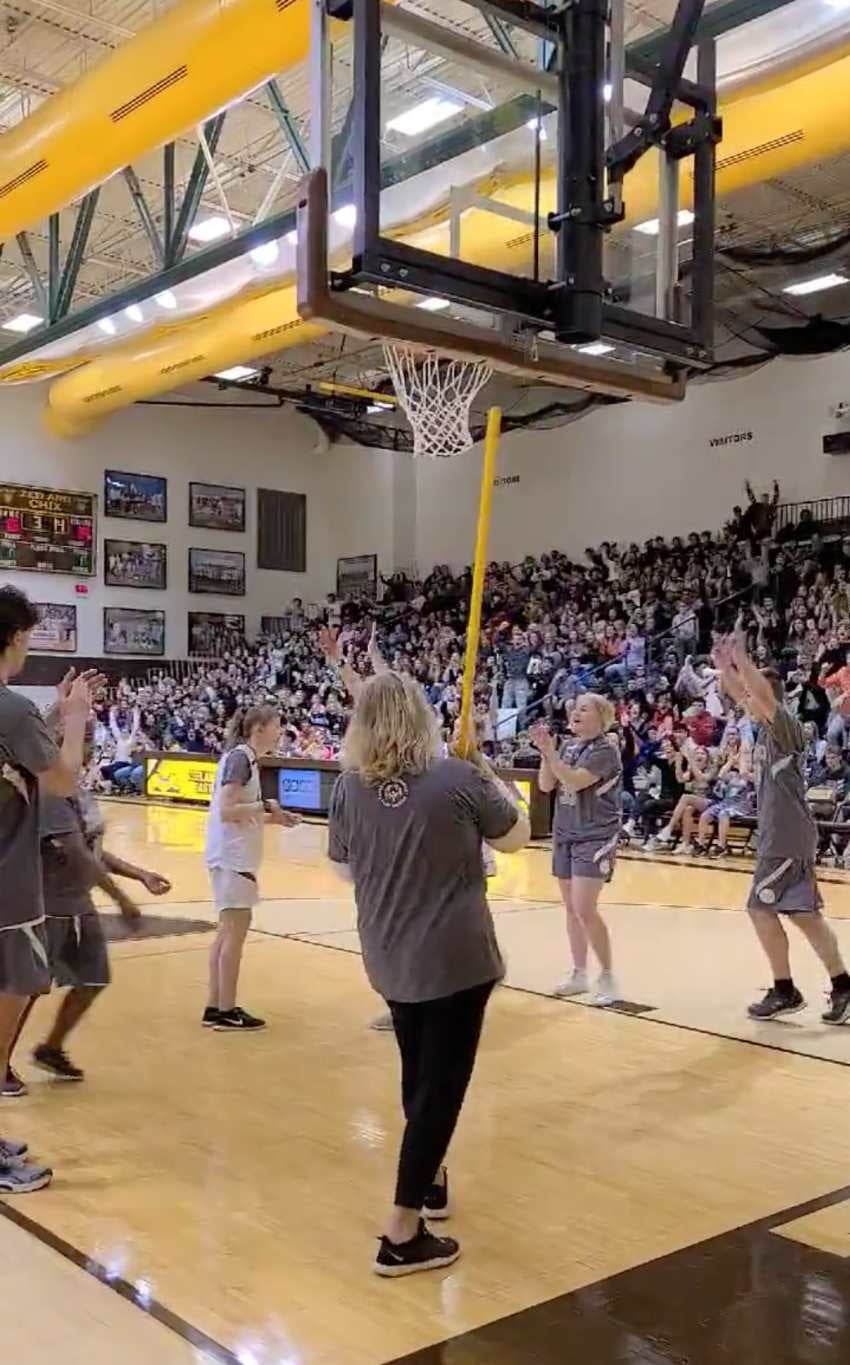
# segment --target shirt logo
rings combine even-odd
[[[25,780],[22,774],[18,769],[8,762],[4,762],[0,771],[0,777],[11,786],[26,803],[29,804],[29,796]]]
[[[390,809],[394,809],[403,805],[407,800],[409,793],[407,783],[402,779],[389,779],[382,783],[378,790],[378,799],[383,806]]]

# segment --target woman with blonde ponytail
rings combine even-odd
[[[227,729],[225,752],[218,765],[212,793],[207,829],[206,858],[220,927],[211,949],[209,1000],[203,1016],[203,1025],[219,1031],[254,1030],[265,1027],[265,1021],[249,1014],[235,1003],[244,941],[251,924],[252,909],[259,897],[258,874],[263,852],[263,830],[266,822],[289,828],[300,823],[298,816],[283,811],[276,801],[262,801],[259,757],[277,750],[281,729],[280,713],[276,705],[265,704],[236,709]]]

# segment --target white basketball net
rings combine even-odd
[[[392,378],[396,396],[413,430],[413,452],[416,457],[446,457],[461,453],[473,444],[469,421],[471,405],[476,395],[492,376],[492,367],[484,361],[443,360],[437,352],[418,354],[403,346],[385,344],[383,348],[386,366]]]

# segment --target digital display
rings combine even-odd
[[[281,768],[279,772],[278,783],[278,801],[282,807],[295,810],[320,811],[325,809],[322,800],[322,773],[318,770]]]
[[[92,576],[95,571],[95,524],[96,502],[94,495],[26,486],[6,484],[0,487],[0,571],[25,570],[37,572]]]

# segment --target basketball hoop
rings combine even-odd
[[[473,400],[492,375],[492,367],[485,361],[444,360],[434,350],[419,355],[408,347],[388,343],[383,346],[385,362],[392,379],[398,401],[413,430],[413,456],[433,458],[456,455],[470,448],[474,442],[468,421]]]

